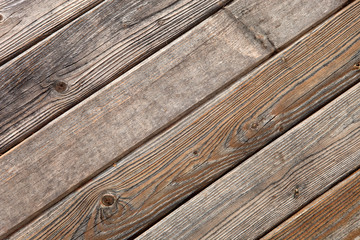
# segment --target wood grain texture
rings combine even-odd
[[[157,50],[204,18],[218,9],[229,0],[150,0],[144,1],[122,0],[113,0],[104,2],[14,59],[6,64],[0,67],[0,122],[0,153],[4,152],[25,138],[48,122],[97,90],[112,81],[122,73]]]
[[[346,4],[347,0],[327,0],[323,1],[303,0],[266,0],[268,1],[256,0],[251,1],[245,0],[236,0],[226,7],[239,21],[248,26],[258,40],[262,41],[265,46],[269,45],[279,49],[301,33],[309,29],[324,18],[331,15],[332,13]],[[309,12],[313,14],[308,15]]]
[[[54,32],[85,12],[102,2],[104,0],[89,0],[85,1],[79,0],[73,0],[69,1],[61,0],[6,0],[0,2],[0,66],[6,61],[18,54],[25,49]]]
[[[251,34],[247,32],[245,27],[234,23],[228,15],[222,11],[208,19],[158,53],[154,55],[70,111],[60,117],[0,158],[1,179],[0,192],[0,208],[2,213],[0,217],[4,232],[16,226],[74,188],[83,181],[123,155],[146,138],[162,129],[167,124],[172,122],[189,109],[205,100],[207,96],[233,79],[252,65],[268,56],[271,52],[263,48],[260,43],[254,42]]]
[[[349,240],[358,239],[360,236],[360,172],[359,170],[307,206],[271,232],[262,238],[263,240],[268,239],[338,239]]]
[[[13,239],[33,239],[81,236],[88,239],[114,239],[130,237],[146,228],[178,206],[185,199],[198,191],[235,166],[301,120],[307,115],[358,81],[360,72],[354,69],[354,64],[360,61],[360,3],[356,2],[338,15],[329,20],[257,69],[238,81],[220,94],[158,136],[120,160],[113,166],[51,208],[27,226],[13,235]],[[106,207],[102,202],[102,197],[108,193],[114,197],[114,204]],[[180,71],[186,77],[187,71]]]
[[[320,194],[324,192],[333,184],[354,170],[360,167],[360,85],[359,83],[338,98],[276,140],[204,190],[136,239],[256,239]],[[298,239],[310,239],[308,238],[294,238]]]

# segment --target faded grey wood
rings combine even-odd
[[[288,240],[293,239],[339,239],[348,240],[359,239],[360,235],[360,170],[357,170],[356,172],[305,207],[300,211],[269,233],[264,236],[261,240],[270,239],[284,239]]]
[[[77,185],[127,152],[146,138],[156,133],[165,125],[175,120],[185,111],[207,98],[207,96],[221,87],[255,64],[268,56],[271,52],[262,48],[261,44],[253,41],[246,28],[236,24],[222,11],[196,27],[176,41],[88,99],[72,110],[61,116],[37,133],[4,155],[0,159],[0,207],[1,211],[0,220],[2,224],[0,235],[4,234],[70,191],[74,189]]]
[[[101,88],[175,38],[224,5],[229,0],[148,0],[144,1],[122,0],[103,1],[104,2],[20,55],[11,61],[0,67],[0,136],[0,153],[3,153],[68,109]]]
[[[328,20],[316,29],[226,90],[149,142],[138,148],[110,168],[45,212],[30,224],[13,235],[13,239],[39,238],[44,235],[49,238],[74,237],[113,239],[132,237],[149,226],[178,206],[181,202],[245,159],[304,118],[313,111],[344,91],[358,81],[360,72],[354,69],[354,65],[359,62],[360,5],[358,1],[336,16]],[[174,81],[171,87],[161,87],[153,90],[159,95],[159,89],[170,89],[170,94],[162,99],[158,95],[159,105],[135,100],[137,110],[141,106],[155,106],[141,109],[148,109],[141,122],[150,117],[154,119],[148,126],[160,122],[153,112],[163,117],[164,113],[156,111],[167,104],[174,105],[171,100],[176,96],[176,92],[183,81],[189,86],[187,80],[188,76],[203,69],[213,77],[223,75],[210,73],[223,61],[224,66],[228,66],[232,61],[227,62],[220,52],[214,51],[213,40],[197,48],[202,53],[195,52],[187,55],[183,61],[185,67],[173,68],[170,75],[164,74],[163,82]],[[123,156],[115,151],[125,132],[135,130],[135,136],[143,133],[136,122],[125,121],[124,131],[115,124],[108,124],[127,112],[115,107],[111,114],[120,114],[98,119],[96,115],[88,120],[92,123],[82,136],[86,153],[80,152],[81,159],[89,165],[100,158],[111,156],[109,152]],[[240,44],[235,48],[230,48],[226,55],[241,50],[246,52],[252,49],[247,45]],[[77,168],[81,174],[86,170],[87,164],[60,162],[60,166],[77,164]],[[105,88],[103,97],[113,99],[108,89],[119,88],[115,84]],[[80,140],[76,139],[68,145],[57,143],[66,150],[79,144]],[[73,159],[70,154],[79,153],[70,150],[61,156],[69,162]],[[65,177],[64,171],[60,174],[50,168],[41,172],[62,175],[56,179]],[[216,31],[213,35],[223,40],[231,38]],[[213,63],[212,58],[218,59],[218,64],[199,66],[200,62]],[[109,110],[100,103],[98,110],[100,115]],[[92,111],[82,107],[88,103],[84,103],[77,108],[87,114]],[[190,84],[191,88],[204,88],[205,84]],[[189,95],[196,105],[198,95]],[[158,58],[148,59],[154,63],[161,62]],[[150,87],[140,93],[147,96]],[[142,68],[138,67],[127,76],[130,76]],[[99,144],[100,149],[92,148],[93,143]],[[239,29],[232,23],[228,28]],[[173,74],[178,74],[179,81],[173,78]],[[103,128],[105,135],[96,129]],[[322,39],[327,39],[327,44],[322,44]],[[130,107],[125,107],[131,112],[136,112]],[[110,151],[101,152],[103,147]],[[108,198],[106,206],[103,197]],[[73,169],[66,169],[68,174]],[[95,129],[94,137],[90,136]],[[89,99],[97,99],[100,95]]]
[[[279,49],[300,34],[312,27],[319,21],[335,12],[346,4],[347,0],[327,0],[323,1],[303,0],[254,0],[250,1],[246,0],[234,0],[230,5],[226,7],[238,20],[247,26],[254,33],[254,37],[263,42],[264,45],[269,45]]]
[[[301,207],[320,194],[325,192],[329,187],[360,166],[360,84],[358,84],[319,111],[295,127],[214,183],[152,227],[136,239],[256,239],[294,213]],[[312,239],[299,237],[295,239]]]
[[[72,0],[68,1],[62,0],[2,0],[0,3],[0,65],[11,58],[40,40],[54,32],[93,7],[104,0],[89,0],[85,1],[81,0]]]

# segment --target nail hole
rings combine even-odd
[[[360,67],[360,63],[356,63],[354,66],[356,70],[357,68],[359,71]]]
[[[298,198],[299,194],[299,190],[300,189],[296,188],[294,190],[294,197],[295,199]]]
[[[193,155],[198,155],[198,151],[196,150],[194,150],[193,153]]]
[[[252,129],[256,129],[258,127],[258,123],[252,123],[251,126]]]
[[[105,195],[103,196],[101,201],[103,205],[108,206],[110,206],[114,204],[115,200],[114,196],[110,195]]]
[[[1,23],[4,19],[4,17],[1,13],[0,15],[0,21]]]
[[[60,93],[61,93],[65,92],[67,88],[67,84],[64,82],[58,81],[60,82],[56,82],[55,85],[55,90]]]

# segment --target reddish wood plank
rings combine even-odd
[[[360,172],[359,170],[340,183],[297,213],[289,219],[262,238],[263,240],[268,239],[338,239],[349,240],[358,239],[360,236]]]

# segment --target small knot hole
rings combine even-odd
[[[66,91],[67,89],[67,84],[65,82],[59,81],[60,82],[56,82],[55,85],[55,90],[60,93],[62,93]]]
[[[115,200],[115,197],[111,195],[104,195],[101,200],[102,204],[106,206],[110,206],[114,204]]]

